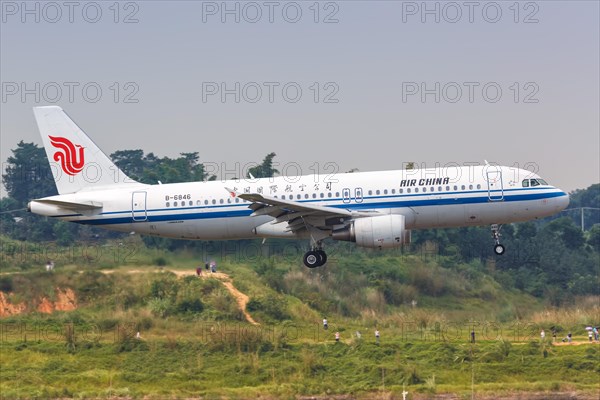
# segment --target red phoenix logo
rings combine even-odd
[[[84,148],[79,145],[75,145],[69,140],[67,138],[61,137],[48,136],[50,139],[52,145],[59,150],[54,153],[53,159],[61,164],[62,169],[66,174],[74,176],[83,170],[84,164]]]

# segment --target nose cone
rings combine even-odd
[[[559,212],[560,211],[566,209],[570,202],[570,197],[567,193],[563,192],[563,195],[556,198],[556,206]]]

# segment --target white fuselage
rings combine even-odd
[[[227,189],[240,193],[257,193],[284,200],[356,211],[374,211],[384,214],[399,214],[405,217],[406,229],[452,227],[510,223],[545,217],[556,213],[568,206],[569,198],[563,191],[545,183],[524,187],[523,181],[540,177],[530,172],[515,167],[481,166],[351,173],[322,176],[315,175],[154,185],[130,184],[113,188],[89,190],[46,198],[68,202],[99,202],[103,207],[99,210],[80,213],[53,205],[31,202],[31,212],[113,230],[177,238],[208,240],[241,239],[257,237],[301,237],[281,229],[274,229],[268,233],[255,231],[257,227],[275,219],[269,215],[251,216],[250,203],[232,195]]]

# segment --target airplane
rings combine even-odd
[[[323,240],[348,241],[365,248],[397,248],[410,242],[410,230],[419,229],[491,225],[495,254],[501,256],[506,250],[500,242],[501,225],[551,216],[566,208],[569,203],[569,194],[549,184],[537,174],[523,169],[498,165],[458,166],[387,171],[342,173],[327,176],[313,175],[164,184],[143,184],[131,179],[111,161],[59,106],[34,107],[34,114],[51,167],[59,195],[30,200],[27,211],[44,216],[118,231],[192,240],[230,240],[260,238],[308,239],[311,245],[302,260],[308,268],[320,267],[327,262],[327,255],[323,248]]]

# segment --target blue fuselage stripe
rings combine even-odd
[[[397,208],[470,204],[494,202],[499,203],[506,202],[527,201],[545,199],[566,196],[565,192],[546,192],[530,194],[506,194],[510,191],[505,189],[503,197],[500,191],[497,196],[492,191],[490,200],[487,191],[479,191],[474,193],[486,193],[486,196],[457,197],[453,195],[471,194],[475,192],[462,192],[438,194],[429,193],[425,194],[398,195],[371,197],[365,197],[361,203],[339,203],[328,207],[352,210],[379,209],[384,208]],[[198,207],[150,209],[146,211],[147,218],[142,221],[136,221],[132,219],[132,210],[119,211],[102,213],[100,218],[74,220],[78,223],[93,225],[103,225],[126,224],[140,222],[159,222],[204,219],[242,217],[250,216],[253,211],[248,208],[249,203],[239,203]],[[311,199],[297,202],[306,203],[332,201],[341,201],[341,199]],[[111,218],[105,218],[101,216],[119,214],[123,216]],[[136,211],[136,217],[143,218],[144,211]],[[417,199],[424,196],[439,197],[432,199]],[[383,201],[369,202],[374,199],[388,199]],[[63,215],[62,217],[72,217],[81,215]],[[171,212],[167,214],[156,214],[165,211]],[[227,208],[229,210],[217,211],[213,210]],[[200,212],[189,212],[192,210],[204,210]],[[493,201],[498,198],[502,198],[502,201]]]

